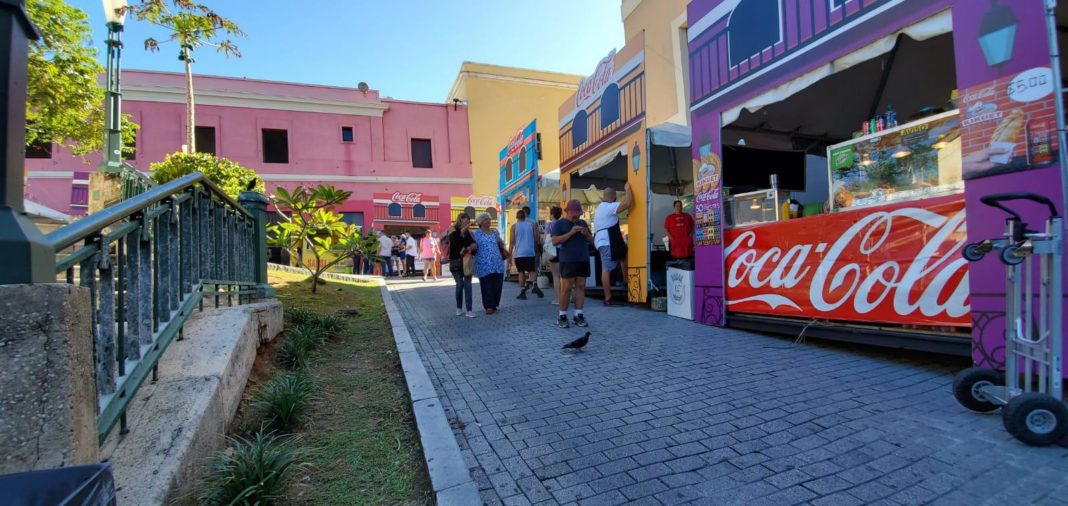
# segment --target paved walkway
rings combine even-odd
[[[796,344],[791,340],[703,326],[636,308],[604,308],[594,299],[587,312],[593,336],[586,352],[573,354],[560,351],[560,345],[581,335],[581,329],[556,329],[548,299],[515,300],[516,284],[507,282],[500,314],[469,319],[454,316],[452,281],[429,285],[402,281],[390,285],[445,406],[464,456],[486,504],[771,504],[1055,504],[1068,505],[1068,450],[1062,447],[1030,448],[1015,441],[1002,428],[1000,416],[973,414],[958,406],[950,392],[952,374],[967,364],[957,359],[812,343]]]

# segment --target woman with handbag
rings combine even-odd
[[[456,316],[464,315],[469,318],[474,318],[475,315],[472,310],[472,288],[471,256],[474,246],[474,240],[469,229],[470,219],[466,214],[460,213],[455,223],[446,233],[443,241],[447,242],[449,269],[455,281]],[[466,313],[464,309],[464,303],[466,303]]]
[[[475,243],[475,274],[479,277],[482,300],[487,316],[495,313],[499,306],[502,294],[504,277],[504,262],[509,256],[499,232],[490,228],[492,219],[488,214],[483,213],[478,216],[476,222],[479,228],[473,232]]]

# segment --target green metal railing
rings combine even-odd
[[[121,196],[123,200],[127,200],[141,194],[146,192],[156,186],[152,179],[142,173],[135,168],[127,164],[123,163],[120,170],[121,182]]]
[[[90,289],[95,375],[99,401],[98,431],[101,444],[117,423],[126,432],[126,412],[133,397],[150,373],[155,378],[159,359],[173,340],[182,338],[182,327],[196,307],[202,308],[206,297],[216,305],[248,302],[267,284],[264,245],[265,199],[259,193],[242,194],[242,206],[197,172],[148,190],[45,236],[56,252],[56,274],[64,281]]]

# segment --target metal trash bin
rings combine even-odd
[[[97,464],[18,473],[0,476],[0,489],[4,498],[3,503],[10,506],[52,505],[75,506],[116,506],[115,487],[110,463]]]
[[[669,315],[694,321],[694,309],[693,296],[695,283],[694,270],[694,264],[692,260],[675,260],[666,263],[667,271],[667,311]]]

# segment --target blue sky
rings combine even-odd
[[[248,35],[236,41],[244,57],[228,59],[206,47],[195,55],[194,73],[347,86],[365,81],[384,96],[407,100],[443,102],[463,60],[588,75],[608,52],[625,44],[618,0],[201,0],[240,25]],[[143,50],[143,40],[150,35],[162,40],[160,31],[128,17],[124,36],[123,69],[182,71],[175,44],[164,45],[157,54]],[[104,19],[100,0],[66,0],[89,14],[94,30],[94,42],[103,57]]]

